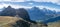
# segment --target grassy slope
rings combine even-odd
[[[58,22],[54,22],[48,23],[48,27],[60,27],[60,21],[56,21]]]
[[[0,16],[0,27],[12,27],[11,23],[12,24],[15,24],[16,21],[21,20],[23,19],[21,19],[16,17],[4,16]],[[48,23],[48,27],[60,27],[60,21],[58,21],[56,22]]]
[[[0,27],[11,27],[11,24],[15,23],[16,21],[20,20],[20,19],[16,17],[4,16],[0,16]]]

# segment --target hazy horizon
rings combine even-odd
[[[60,0],[0,0],[0,9],[4,7],[8,7],[10,5],[12,7],[17,9],[18,8],[30,8],[35,6],[39,8],[46,8],[52,10],[60,11],[60,1],[59,3]]]

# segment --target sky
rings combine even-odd
[[[0,0],[0,9],[4,7],[8,7],[9,5],[14,8],[33,8],[31,7],[36,6],[40,8],[46,8],[52,10],[60,11],[60,7],[59,9],[60,5],[60,0]]]

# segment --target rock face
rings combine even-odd
[[[28,10],[23,9],[25,8],[21,8],[17,10],[17,12],[18,16],[22,18],[27,21],[34,23],[36,23],[36,22],[31,20],[27,11]]]
[[[30,24],[29,23],[22,20],[18,20],[20,21],[17,21],[15,25],[12,26],[14,27],[30,27]]]
[[[23,18],[25,20],[29,21],[30,19],[28,12],[23,8],[20,8],[18,11],[18,13],[19,17]]]
[[[16,14],[16,10],[10,6],[9,6],[2,11],[0,16],[15,16]]]

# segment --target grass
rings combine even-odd
[[[0,27],[11,27],[11,23],[12,24],[14,23],[18,20],[20,19],[16,17],[4,16],[0,16]]]
[[[58,22],[53,22],[48,24],[48,27],[60,27],[60,21],[56,21]]]
[[[12,27],[11,23],[12,24],[15,24],[17,22],[15,21],[21,20],[23,19],[16,17],[4,16],[0,16],[0,27]],[[48,27],[60,27],[60,21],[56,21],[58,22],[52,22],[48,23]],[[40,26],[39,24],[38,26]]]

